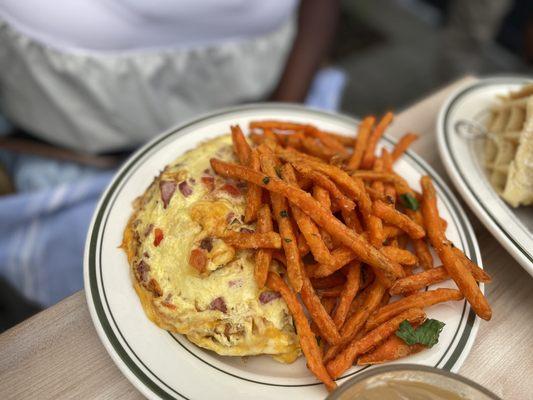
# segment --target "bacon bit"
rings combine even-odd
[[[232,280],[228,282],[228,286],[231,287],[242,287],[243,281],[242,279],[235,279],[237,280]]]
[[[278,298],[280,298],[280,294],[278,292],[272,291],[265,291],[261,293],[259,297],[259,301],[263,304],[266,304]]]
[[[241,191],[234,185],[227,183],[221,187],[222,192],[223,191],[225,191],[229,194],[234,197],[237,197],[241,195]]]
[[[241,227],[240,230],[240,232],[249,233],[254,233],[255,231],[245,227]]]
[[[202,183],[207,187],[209,191],[213,191],[215,186],[215,178],[212,176],[202,176],[201,179]]]
[[[154,241],[153,243],[156,248],[164,238],[163,232],[160,228],[156,228],[154,231]]]
[[[188,185],[187,181],[183,181],[179,183],[179,189],[185,198],[186,197],[190,196],[193,192],[192,188]]]
[[[223,298],[221,297],[216,297],[210,304],[209,309],[212,310],[216,310],[220,311],[224,313],[227,313],[227,307],[225,302]]]
[[[159,185],[161,193],[161,198],[163,202],[163,206],[165,210],[166,209],[175,191],[177,186],[176,182],[170,181],[160,181]]]
[[[196,248],[191,251],[189,259],[189,264],[200,272],[204,272],[207,264],[207,258],[205,250],[197,248]]]
[[[143,260],[142,260],[137,264],[136,268],[137,274],[139,278],[142,282],[147,282],[147,275],[150,270],[150,265]]]
[[[201,240],[200,245],[201,248],[206,250],[209,252],[211,251],[213,247],[212,240],[214,240],[210,237],[208,237]]]

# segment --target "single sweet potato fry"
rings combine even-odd
[[[251,233],[245,232],[228,231],[223,237],[224,242],[234,247],[242,249],[258,249],[262,248],[273,249],[277,249],[281,248],[281,239],[279,234],[275,232],[266,232],[262,233],[256,232]]]
[[[414,141],[418,139],[418,135],[413,133],[408,133],[404,135],[400,138],[400,139],[396,144],[392,153],[392,161],[394,162],[400,158]]]
[[[333,320],[337,328],[340,329],[344,323],[352,302],[360,288],[361,278],[361,264],[358,262],[352,262],[348,267],[348,273],[346,278],[346,282],[339,298],[337,306],[333,315]]]
[[[251,149],[241,129],[238,125],[233,125],[235,126],[231,126],[231,133],[233,144],[234,150],[240,163],[243,165],[248,165],[251,152]]]
[[[361,168],[366,169],[371,169],[373,165],[375,158],[375,150],[378,142],[384,133],[385,130],[393,120],[393,115],[391,112],[387,112],[382,118],[379,122],[374,130],[371,134],[367,142],[367,143],[361,164]]]
[[[301,291],[301,297],[311,317],[316,324],[322,336],[328,343],[333,344],[340,342],[340,335],[332,319],[323,306],[320,299],[314,290],[309,279],[304,273],[303,279],[303,283]]]
[[[459,248],[455,247],[453,250],[458,257],[463,261],[471,272],[474,278],[479,282],[488,283],[492,281],[492,279],[490,275],[467,257]]]
[[[440,303],[450,301],[458,301],[463,299],[463,295],[460,291],[453,289],[441,288],[425,292],[419,292],[388,304],[380,309],[373,315],[369,318],[366,324],[366,329],[374,329],[375,327],[401,313],[408,309],[415,308],[425,308]]]
[[[375,116],[366,116],[363,120],[359,126],[357,135],[352,155],[347,165],[347,170],[355,170],[359,169],[362,161],[363,157],[372,128],[375,122]]]
[[[418,262],[417,258],[414,254],[407,250],[398,247],[392,246],[383,246],[380,251],[390,259],[404,266],[415,266]]]
[[[373,210],[374,214],[390,225],[396,226],[401,229],[408,234],[411,238],[415,239],[419,239],[425,236],[424,228],[417,224],[406,215],[380,201],[376,201],[373,205]]]

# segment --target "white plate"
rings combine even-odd
[[[222,357],[193,345],[180,335],[173,335],[157,327],[147,319],[132,285],[127,261],[124,252],[117,248],[121,241],[123,230],[130,214],[132,201],[144,191],[161,169],[185,151],[194,147],[203,140],[228,132],[230,124],[239,124],[244,128],[253,119],[282,119],[312,123],[324,129],[353,135],[358,121],[347,117],[289,105],[263,104],[223,110],[170,130],[151,141],[134,154],[118,172],[101,199],[94,215],[87,239],[84,263],[85,288],[89,309],[97,331],[109,354],[128,379],[148,398],[225,399],[323,399],[327,393],[306,368],[303,357],[292,365],[282,365],[265,356],[242,358]],[[412,356],[408,361],[455,371],[461,366],[471,347],[477,332],[479,322],[465,301],[437,305],[428,310],[428,316],[447,322],[439,343],[431,349]],[[419,187],[418,182],[421,175],[426,174],[432,176],[436,184],[441,212],[448,222],[448,234],[451,240],[476,262],[481,265],[479,249],[470,224],[450,191],[432,169],[414,154],[410,153],[397,163],[397,168],[414,187]],[[341,378],[340,382],[364,369],[353,367]],[[454,287],[452,282],[444,282],[437,287]],[[391,147],[391,142],[385,138],[383,145]]]
[[[439,151],[444,164],[455,186],[476,215],[496,238],[530,275],[533,275],[533,207],[522,207],[515,209],[507,205],[492,187],[489,181],[483,165],[483,136],[468,135],[463,128],[472,123],[485,126],[490,108],[498,103],[496,96],[506,94],[528,82],[527,78],[513,77],[501,77],[484,79],[466,86],[451,95],[442,108],[437,121],[437,128]]]

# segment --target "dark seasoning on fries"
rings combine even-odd
[[[486,320],[491,319],[491,309],[477,282],[490,282],[491,277],[446,238],[446,223],[439,215],[433,183],[427,175],[421,179],[422,193],[416,192],[393,169],[394,163],[418,136],[409,132],[401,138],[391,153],[384,149],[376,155],[376,146],[394,116],[388,112],[378,123],[373,116],[363,119],[355,138],[323,131],[311,125],[280,121],[254,121],[249,124],[252,149],[239,126],[232,126],[233,145],[239,165],[211,158],[211,166],[219,176],[248,183],[245,216],[246,222],[256,222],[256,232],[235,234],[225,238],[232,246],[256,249],[255,262],[257,285],[279,293],[285,301],[292,316],[309,370],[331,390],[336,387],[335,380],[354,364],[365,365],[387,362],[419,352],[434,345],[445,323],[427,319],[424,309],[438,303],[466,299],[478,316]],[[424,290],[427,286],[453,278],[458,289]],[[285,267],[282,274],[268,269],[273,258]],[[443,265],[434,265],[430,247],[438,254]],[[403,296],[391,301],[390,295]]]

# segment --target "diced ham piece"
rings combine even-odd
[[[160,181],[159,185],[161,193],[161,198],[163,203],[163,207],[166,209],[175,191],[177,186],[176,182],[170,181]]]
[[[191,251],[189,259],[189,264],[200,272],[204,272],[207,264],[207,258],[205,250],[198,248],[196,248]]]
[[[201,179],[202,183],[207,187],[209,191],[213,191],[215,186],[215,178],[212,176],[202,176]]]
[[[272,291],[265,291],[261,293],[259,297],[259,301],[263,304],[266,304],[278,298],[280,298],[280,294],[278,292]]]
[[[227,183],[221,187],[221,190],[226,192],[232,196],[235,197],[237,197],[241,195],[241,192],[235,185]]]
[[[154,231],[154,241],[153,243],[156,248],[159,244],[160,244],[164,237],[163,232],[160,228],[156,228]]]
[[[223,298],[221,297],[216,297],[210,304],[209,309],[213,310],[217,310],[223,312],[223,313],[227,313],[227,307],[225,302]]]
[[[143,282],[147,282],[147,275],[150,270],[150,267],[148,263],[147,263],[143,260],[141,260],[137,265],[136,269],[139,279]]]
[[[179,183],[179,189],[185,198],[186,197],[190,196],[193,192],[192,188],[191,188],[187,182],[188,181],[183,181]]]

